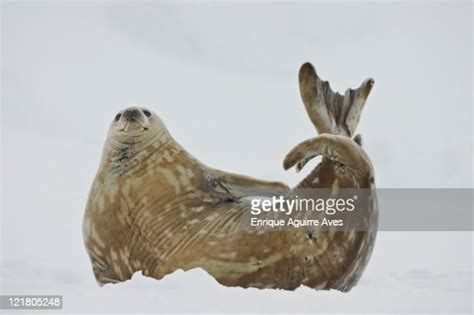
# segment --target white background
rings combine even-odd
[[[472,188],[472,4],[468,2],[370,3],[354,2],[252,3],[90,2],[77,3],[43,2],[2,2],[2,157],[1,288],[3,294],[64,294],[66,312],[445,312],[466,312],[472,311],[472,232],[380,232],[373,257],[360,283],[350,293],[318,292],[303,287],[294,292],[221,287],[203,271],[178,272],[158,282],[138,275],[126,283],[98,288],[82,243],[81,224],[88,191],[96,171],[108,125],[119,110],[130,105],[146,106],[159,114],[177,140],[204,163],[222,169],[295,185],[305,175],[282,171],[282,158],[295,144],[316,135],[298,95],[297,70],[304,61],[312,61],[322,79],[329,80],[335,91],[357,86],[368,77],[375,78],[375,86],[365,108],[358,130],[363,135],[364,145],[375,167],[377,187]]]

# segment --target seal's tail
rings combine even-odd
[[[374,84],[374,80],[369,78],[363,82],[359,88],[355,89],[349,89],[342,95],[332,90],[328,81],[324,81],[319,78],[313,65],[309,63],[304,63],[299,70],[299,84],[301,97],[309,117],[319,134],[327,133],[352,137],[359,121],[362,110]]]
[[[361,177],[372,176],[373,174],[371,162],[359,144],[347,137],[338,135],[324,134],[307,140],[294,147],[285,157],[283,165],[286,170],[296,165],[297,171],[300,171],[308,161],[317,156],[322,155],[327,158],[346,167],[350,170],[357,173],[357,175]]]
[[[315,138],[304,141],[293,148],[286,156],[284,162],[284,168],[287,169],[296,164],[297,171],[301,170],[308,161],[318,155],[322,155],[327,158],[351,169],[364,176],[372,174],[372,166],[369,159],[361,148],[362,140],[360,135],[353,135],[358,124],[362,110],[374,84],[374,79],[367,79],[356,89],[347,89],[343,95],[333,91],[328,81],[321,80],[312,64],[304,62],[299,71],[299,78],[300,94],[309,118],[320,135]]]

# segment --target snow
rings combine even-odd
[[[82,242],[81,224],[88,191],[97,168],[107,127],[119,109],[131,105],[145,105],[158,112],[176,139],[202,161],[220,169],[295,184],[305,175],[282,171],[283,156],[297,143],[315,135],[299,99],[296,77],[298,66],[306,60],[313,61],[319,74],[338,90],[357,85],[370,75],[376,82],[358,128],[376,170],[378,187],[472,187],[472,102],[470,4],[370,4],[283,3],[275,4],[189,3],[47,3],[2,3],[2,129],[1,294],[64,294],[65,312],[190,313],[274,313],[419,313],[472,313],[472,264],[473,232],[380,232],[372,259],[360,283],[349,293],[314,291],[303,287],[293,292],[222,287],[202,270],[178,271],[158,281],[137,274],[125,283],[98,287]]]

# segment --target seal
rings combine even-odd
[[[92,187],[84,221],[84,237],[87,249],[92,259],[94,272],[99,283],[114,282],[129,278],[135,269],[144,267],[145,274],[155,273],[155,266],[147,266],[145,257],[135,251],[140,245],[149,243],[151,247],[158,246],[152,252],[164,245],[163,250],[158,250],[160,258],[169,254],[165,249],[171,244],[161,244],[164,239],[173,237],[174,229],[168,225],[188,226],[181,221],[186,220],[187,224],[201,226],[199,222],[203,217],[210,222],[212,217],[206,217],[204,208],[220,211],[219,207],[224,208],[243,197],[288,195],[289,189],[286,184],[260,180],[246,176],[229,173],[208,167],[192,156],[173,139],[159,117],[146,108],[130,107],[117,114],[110,126],[100,166]],[[150,235],[150,232],[161,230],[164,234]],[[179,215],[177,220],[173,215]],[[196,232],[203,233],[204,229]]]
[[[372,223],[370,231],[265,230],[247,229],[245,213],[249,213],[251,196],[288,196],[291,192],[287,185],[226,172],[209,167],[200,162],[175,141],[158,115],[144,107],[130,107],[118,113],[110,125],[99,168],[90,191],[83,222],[83,234],[85,246],[91,260],[95,277],[100,285],[125,281],[138,271],[158,280],[178,269],[203,268],[220,283],[227,286],[294,289],[302,285],[318,289],[336,289],[347,292],[357,282],[370,256],[375,238],[376,206],[366,209],[367,220]],[[358,89],[347,92],[353,97],[342,98],[328,88],[321,88],[321,82],[310,64],[304,64],[300,71],[300,87],[307,111],[317,129],[324,131],[322,135],[299,144],[285,158],[284,165],[286,169],[296,165],[299,170],[314,156],[323,155],[323,162],[295,188],[342,187],[373,187],[373,170],[367,156],[358,143],[351,138],[367,94],[368,82]],[[315,117],[324,109],[325,117]]]

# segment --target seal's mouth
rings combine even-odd
[[[148,131],[149,129],[147,125],[143,122],[135,120],[129,120],[124,122],[123,122],[121,127],[119,129],[120,132],[137,131]]]
[[[127,109],[122,112],[117,114],[114,120],[118,130],[123,133],[138,132],[143,132],[149,130],[149,117],[151,117],[151,113],[148,110],[135,107],[132,107]]]

